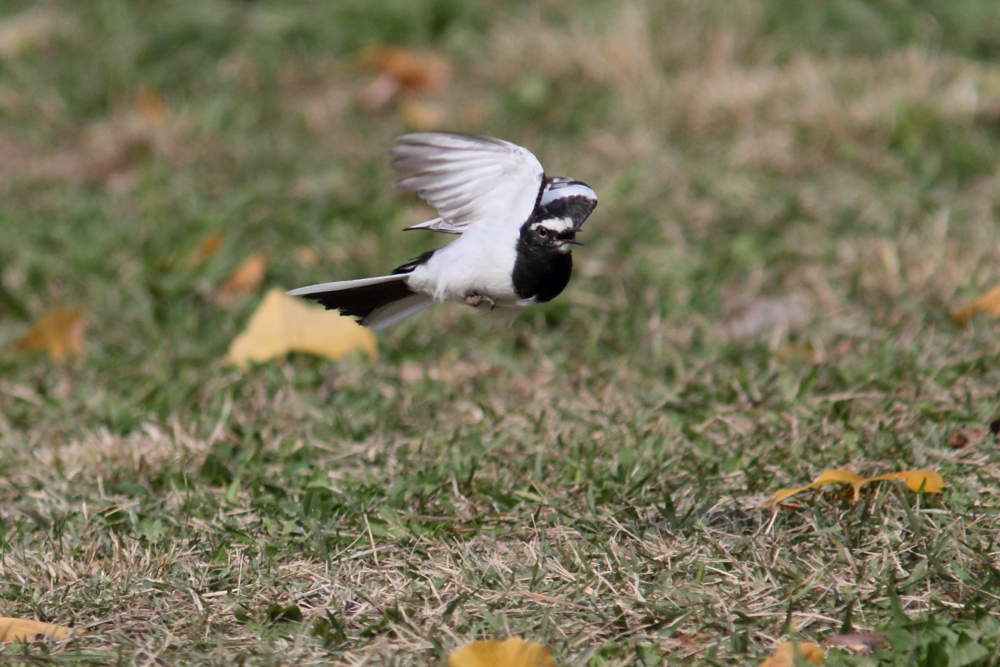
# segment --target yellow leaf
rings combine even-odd
[[[154,128],[161,128],[165,125],[168,118],[169,112],[167,105],[160,93],[153,89],[144,87],[137,94],[135,100],[135,105],[140,118]]]
[[[226,280],[220,290],[219,297],[223,300],[228,300],[240,293],[254,292],[260,287],[266,268],[266,257],[261,253],[253,253],[244,260],[240,265]]]
[[[940,474],[934,471],[927,469],[918,469],[915,470],[884,474],[870,479],[869,481],[894,480],[904,481],[911,490],[916,492],[922,490],[928,493],[937,493],[942,491],[944,486],[944,481]]]
[[[192,268],[199,265],[216,254],[222,246],[224,242],[223,236],[219,233],[212,233],[202,241],[202,243],[188,254],[186,261],[187,265]]]
[[[942,491],[944,484],[943,478],[936,472],[926,469],[889,473],[871,478],[865,478],[852,471],[844,469],[834,469],[823,472],[814,482],[801,487],[779,490],[763,504],[763,508],[770,507],[804,490],[818,486],[835,482],[850,483],[853,488],[853,500],[857,500],[861,486],[872,481],[895,480],[905,481],[910,489],[914,491],[919,491],[923,485],[924,492],[935,493]]]
[[[860,486],[866,479],[849,470],[841,469],[835,469],[824,472],[812,483],[800,487],[778,490],[764,505],[764,507],[769,507],[786,499],[802,491],[822,485],[837,482],[844,482],[851,483],[854,488],[855,499]]]
[[[849,483],[853,486],[853,494],[852,498],[856,501],[861,486],[868,480],[850,470],[842,469],[833,469],[823,473],[812,483],[806,488],[813,487],[836,482]]]
[[[1,617],[0,622],[0,642],[11,642],[21,640],[30,641],[40,637],[55,640],[63,640],[79,632],[69,627],[30,620],[7,617]]]
[[[68,356],[83,354],[84,311],[81,306],[54,307],[36,321],[32,328],[14,344],[18,351],[30,351],[46,349],[52,361],[63,362]]]
[[[512,637],[500,642],[493,640],[477,641],[456,650],[449,656],[448,667],[555,667],[555,663],[548,649],[540,644],[528,642]]]
[[[997,285],[985,292],[965,307],[953,314],[953,318],[958,325],[965,325],[967,322],[977,310],[983,310],[988,314],[994,316],[1000,316],[1000,285]]]
[[[785,642],[780,644],[772,655],[760,663],[759,667],[794,667],[795,663],[795,649],[792,642]],[[803,659],[813,664],[818,665],[822,664],[825,657],[823,650],[817,645],[811,642],[800,642],[797,646],[799,656]]]
[[[376,352],[375,338],[371,331],[360,326],[352,318],[308,304],[301,299],[288,296],[278,290],[270,290],[251,318],[246,330],[234,339],[230,346],[226,360],[245,371],[250,361],[261,362],[295,351],[311,353],[335,360],[358,348],[374,358]]]

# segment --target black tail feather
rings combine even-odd
[[[301,295],[306,298],[317,301],[329,309],[339,310],[342,314],[362,319],[366,317],[376,309],[404,298],[415,294],[401,279],[397,281],[379,283],[346,289]]]

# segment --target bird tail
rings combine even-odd
[[[405,282],[406,272],[384,276],[346,281],[324,283],[290,290],[287,295],[300,296],[317,301],[329,309],[335,309],[346,315],[359,318],[360,324],[377,330],[385,328],[419,312],[434,302],[430,296],[412,291]]]

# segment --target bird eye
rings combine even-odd
[[[549,234],[547,228],[543,227],[539,227],[537,231],[538,233],[541,237],[545,237]]]

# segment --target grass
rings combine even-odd
[[[870,658],[834,651],[827,664],[984,665],[998,663],[1000,449],[987,426],[998,417],[1000,337],[987,315],[960,329],[948,314],[999,280],[996,193],[1000,178],[1000,76],[996,3],[796,3],[462,3],[443,0],[380,3],[109,2],[5,2],[0,14],[0,485],[2,613],[89,629],[69,645],[13,644],[3,654],[70,664],[444,664],[449,651],[473,639],[519,636],[550,646],[561,664],[756,664],[790,633],[814,641],[848,631],[885,631],[889,646]],[[550,172],[585,179],[601,196],[568,292],[503,330],[458,306],[442,305],[379,335],[380,357],[328,361],[297,355],[241,373],[219,361],[260,300],[256,294],[220,307],[217,286],[252,251],[267,253],[266,288],[377,274],[441,242],[431,235],[398,233],[427,213],[416,200],[393,192],[385,151],[405,126],[405,104],[423,104],[441,115],[440,127],[506,137],[534,150]],[[448,88],[371,111],[360,102],[374,76],[355,55],[372,40],[438,52],[453,65]],[[926,497],[892,484],[871,485],[856,504],[838,490],[804,494],[778,512],[760,508],[770,494],[844,465],[865,474],[930,466],[949,482],[944,494]],[[86,354],[60,366],[10,346],[47,307],[74,302],[87,308]],[[196,266],[185,259],[214,233],[225,240],[219,252]]]

